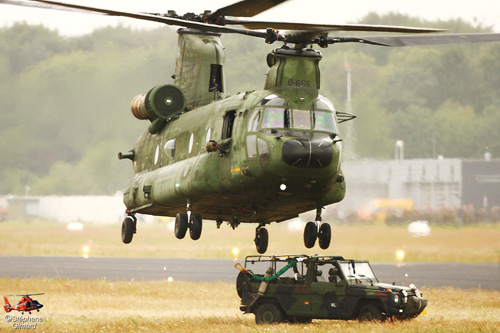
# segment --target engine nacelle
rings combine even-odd
[[[138,95],[131,101],[131,110],[134,116],[138,119],[147,119],[153,122],[158,119],[167,120],[174,116],[179,114],[184,111],[186,104],[186,99],[184,94],[177,86],[169,84],[164,85],[160,85],[153,88],[145,95],[144,94]]]

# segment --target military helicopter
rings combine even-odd
[[[10,312],[16,310],[24,314],[25,311],[30,313],[35,310],[38,312],[44,306],[29,296],[42,295],[45,293],[37,293],[35,294],[13,295],[4,295],[4,301],[5,303],[4,308],[6,312]],[[6,296],[20,296],[22,297],[18,304],[14,306],[11,306]]]
[[[133,99],[130,107],[135,118],[151,121],[148,128],[130,151],[118,154],[119,159],[132,160],[135,175],[124,194],[124,202],[127,208],[121,231],[122,241],[129,244],[137,230],[136,213],[175,217],[175,236],[182,240],[188,231],[193,241],[201,238],[203,219],[215,220],[218,229],[225,220],[234,229],[241,223],[257,223],[254,241],[258,253],[266,253],[269,237],[266,225],[291,219],[306,211],[316,210],[315,221],[307,222],[304,232],[304,243],[307,248],[313,248],[318,238],[319,247],[327,250],[331,241],[331,228],[321,217],[324,206],[339,202],[345,197],[346,183],[341,167],[342,142],[338,123],[353,119],[353,115],[336,111],[331,102],[320,94],[320,74],[319,65],[322,55],[313,45],[323,48],[340,43],[359,43],[390,47],[400,46],[500,42],[500,34],[444,34],[442,30],[381,25],[345,24],[339,25],[260,21],[228,17],[251,17],[288,0],[243,0],[214,11],[206,11],[200,14],[189,13],[181,15],[172,10],[165,13],[135,13],[43,0],[0,0],[0,4],[28,6],[126,17],[178,26],[178,47],[174,83],[157,86]],[[277,42],[283,44],[266,55],[269,68],[263,89],[225,96],[224,49],[220,36],[225,33],[239,34],[263,39],[268,45]],[[328,36],[331,31],[358,31],[394,33],[368,37]],[[288,30],[281,34],[278,29]]]

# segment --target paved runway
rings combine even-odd
[[[137,258],[90,258],[86,259],[79,257],[24,257],[6,256],[0,258],[0,277],[63,277],[79,279],[139,280],[165,280],[171,276],[174,280],[189,281],[214,281],[235,282],[238,271],[234,266],[236,262],[244,263],[243,258],[237,261],[220,259]],[[405,264],[399,267],[394,264],[382,264],[372,263],[373,268],[380,281],[405,285],[413,283],[419,288],[432,287],[453,287],[466,289],[473,288],[493,289],[500,290],[500,264],[467,264],[449,263],[431,264],[423,263]]]

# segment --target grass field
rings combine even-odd
[[[204,223],[202,237],[197,241],[192,241],[188,234],[184,240],[176,239],[167,221],[156,223],[140,223],[136,234],[131,244],[122,244],[120,236],[121,228],[120,224],[110,225],[102,225],[86,224],[82,231],[70,231],[65,224],[53,223],[45,221],[33,220],[29,222],[16,222],[12,221],[0,223],[0,255],[43,256],[83,256],[83,246],[89,246],[89,256],[100,257],[173,257],[196,258],[243,258],[247,255],[256,254],[255,247],[253,242],[255,225],[240,225],[235,231],[225,224],[218,230],[213,222]],[[268,227],[270,240],[267,254],[338,254],[348,258],[367,259],[376,262],[395,262],[395,252],[400,249],[406,251],[405,262],[451,262],[474,263],[500,263],[500,224],[482,224],[460,228],[432,227],[431,235],[424,237],[414,237],[408,233],[406,226],[390,227],[383,225],[332,225],[332,243],[328,250],[321,250],[318,245],[309,250],[303,246],[302,231],[289,231],[286,223],[280,224],[275,223]],[[239,250],[237,256],[232,252],[235,248]]]
[[[472,332],[494,332],[500,329],[500,291],[445,289],[423,289],[424,296],[429,299],[428,313],[408,322],[360,323],[356,321],[337,321],[315,320],[312,324],[256,326],[253,315],[243,315],[239,310],[239,300],[233,283],[200,283],[156,281],[120,281],[53,279],[16,279],[0,278],[0,291],[1,295],[28,292],[45,292],[36,298],[45,306],[39,313],[34,313],[30,316],[42,318],[43,322],[37,323],[37,330],[48,332],[105,332],[143,331],[182,332],[189,331],[212,332],[319,332],[329,331],[350,332]],[[33,220],[29,222],[0,222],[0,255],[43,256],[82,256],[84,245],[89,247],[89,256],[102,257],[134,257],[243,258],[247,255],[256,253],[253,242],[255,225],[242,225],[234,231],[225,225],[218,231],[213,223],[205,223],[202,238],[198,241],[176,239],[167,222],[140,225],[132,243],[124,246],[120,238],[120,225],[85,225],[82,231],[69,231],[66,225],[44,221]],[[433,227],[430,236],[417,238],[410,236],[405,227],[369,226],[333,226],[333,239],[329,250],[323,251],[317,246],[309,251],[304,248],[301,231],[289,231],[285,223],[269,226],[270,244],[267,254],[301,253],[310,254],[339,254],[349,258],[366,259],[377,262],[394,262],[396,250],[403,249],[406,253],[405,262],[437,262],[500,263],[500,225],[478,225],[460,228]],[[7,322],[3,316],[0,320],[0,331],[12,329],[13,322]],[[11,304],[18,301],[17,297],[10,297]],[[236,255],[232,252],[235,247],[240,251]]]
[[[2,294],[18,293],[22,290],[46,293],[35,298],[44,305],[39,313],[34,313],[30,316],[42,318],[43,322],[37,324],[37,331],[54,332],[123,332],[127,331],[180,332],[194,331],[201,332],[321,332],[329,331],[346,332],[451,332],[491,332],[498,331],[500,324],[500,291],[441,289],[423,289],[424,296],[429,299],[427,314],[419,316],[414,321],[377,323],[360,323],[356,321],[339,321],[315,320],[310,324],[255,325],[254,315],[243,315],[239,310],[239,300],[233,283],[199,283],[155,281],[128,281],[114,282],[103,280],[33,279],[9,279],[1,278],[0,283]],[[0,331],[12,328],[12,322],[8,323],[3,316],[0,320]],[[11,304],[18,299],[9,297]],[[12,312],[9,315],[22,316]]]

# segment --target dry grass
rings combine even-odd
[[[120,225],[97,225],[87,224],[83,231],[70,231],[62,224],[34,220],[30,222],[8,222],[0,223],[0,255],[21,255],[25,256],[42,255],[57,255],[80,256],[84,245],[90,246],[90,256],[103,257],[173,257],[196,258],[233,258],[232,248],[239,248],[239,258],[256,253],[253,241],[255,225],[240,225],[235,231],[224,224],[218,231],[213,222],[206,221],[201,239],[195,242],[188,238],[179,241],[168,228],[168,222],[149,224],[142,223],[138,225],[138,231],[131,244],[125,245],[120,240]],[[332,243],[329,249],[325,251],[316,246],[309,250],[303,246],[302,231],[289,231],[286,224],[275,224],[269,225],[270,243],[267,253],[274,254],[292,253],[317,254],[338,254],[351,258],[362,258],[377,262],[394,262],[397,249],[404,249],[406,253],[405,262],[452,262],[475,263],[500,263],[500,224],[481,225],[459,228],[433,227],[430,236],[417,238],[411,236],[404,227],[390,227],[383,225],[364,225],[344,226],[332,225]]]
[[[321,332],[329,331],[350,332],[430,332],[495,332],[500,326],[500,291],[444,289],[425,289],[424,294],[429,300],[428,310],[426,314],[408,322],[362,323],[355,321],[338,321],[314,320],[312,324],[303,324],[295,325],[287,324],[256,326],[253,315],[243,315],[239,310],[239,300],[232,283],[202,283],[151,281],[126,281],[112,282],[104,280],[32,279],[0,279],[1,293],[6,294],[28,291],[46,293],[36,298],[45,306],[40,312],[30,316],[43,318],[43,322],[38,325],[37,330],[48,332],[85,332],[146,331],[179,332],[191,331],[210,332]],[[11,325],[0,319],[0,331],[10,329]]]

